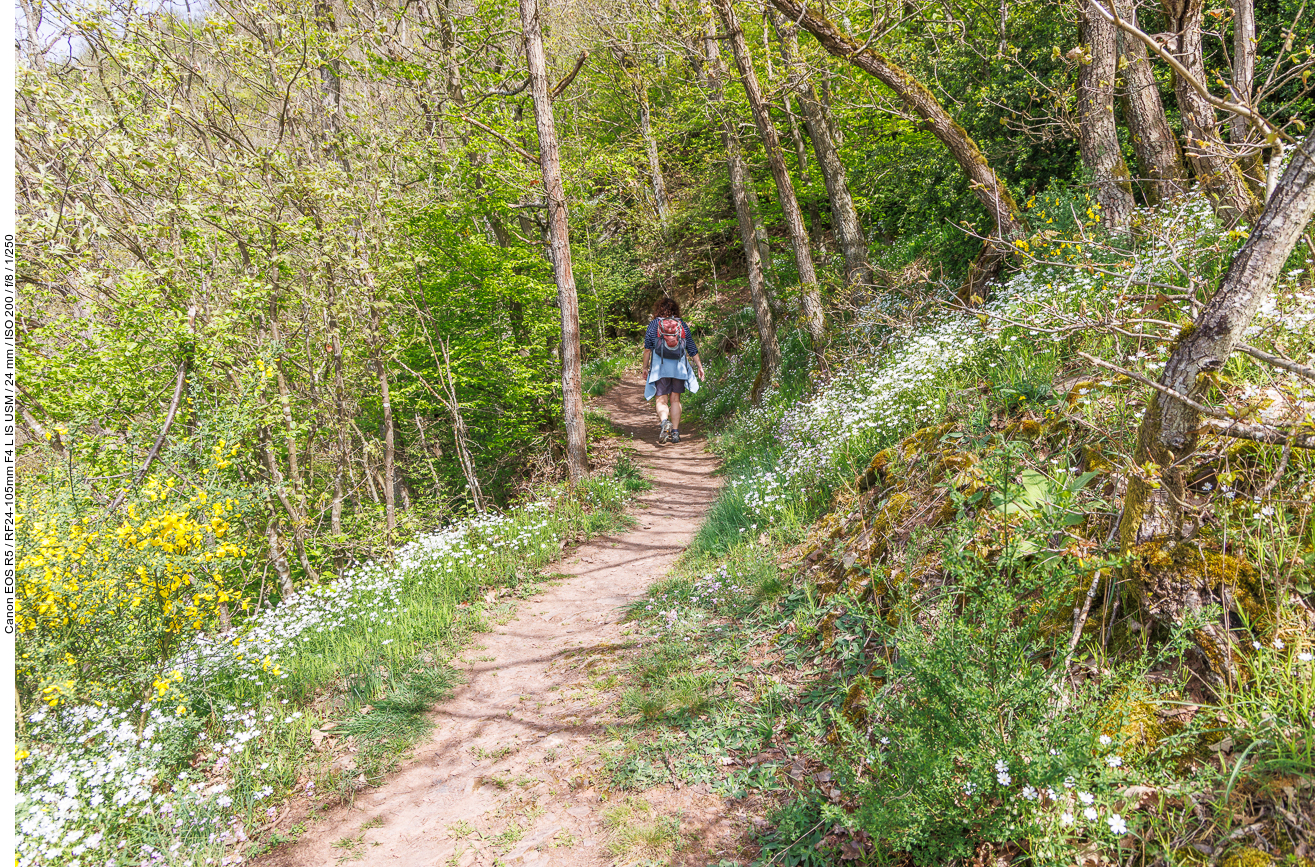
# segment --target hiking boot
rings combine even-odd
[[[657,441],[660,444],[668,442],[671,432],[671,424],[669,420],[663,420],[661,426]]]
[[[680,435],[678,430],[672,428],[670,435],[670,441],[673,443],[680,443]]]

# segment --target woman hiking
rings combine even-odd
[[[645,400],[656,398],[656,408],[660,424],[658,443],[680,442],[681,395],[687,390],[695,393],[700,386],[692,368],[697,367],[698,375],[704,377],[704,369],[688,327],[680,317],[679,304],[674,300],[664,296],[658,299],[653,308],[653,317],[648,326],[644,341],[643,366],[648,371],[645,392]]]

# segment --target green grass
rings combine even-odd
[[[677,848],[680,841],[680,818],[659,815],[651,805],[639,798],[632,797],[623,800],[604,811],[604,822],[610,833],[609,850],[615,857],[625,863],[632,863],[637,859],[660,859],[668,857]]]
[[[632,346],[619,349],[618,354],[599,357],[591,359],[582,366],[582,381],[585,394],[591,396],[601,396],[619,383],[626,371],[636,363],[635,353]]]

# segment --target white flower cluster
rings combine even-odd
[[[1075,811],[1080,810],[1081,816],[1089,823],[1099,826],[1101,817],[1095,794],[1089,791],[1072,791],[1077,785],[1071,776],[1064,781],[1065,791],[1061,793],[1050,787],[1039,789],[1032,785],[1023,785],[1016,794],[1024,800],[1035,804],[1039,807],[1058,810],[1057,823],[1063,828],[1073,827],[1078,819]],[[1104,823],[1110,833],[1118,837],[1129,832],[1125,818],[1120,813],[1110,813],[1105,816]],[[994,766],[994,775],[999,786],[1006,789],[1011,788],[1014,781],[1008,762],[999,759]],[[967,797],[974,797],[978,791],[977,785],[970,781],[963,784],[962,790]],[[1112,768],[1118,768],[1122,763],[1117,756],[1106,756],[1106,763]],[[1107,736],[1101,736],[1101,744],[1106,745],[1111,741]]]

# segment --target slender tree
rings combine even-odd
[[[799,204],[784,159],[778,135],[769,113],[746,42],[731,0],[714,0],[718,12],[727,30],[731,47],[777,190],[777,195],[793,250],[801,289],[801,306],[804,323],[814,350],[819,356],[825,344],[825,317],[810,247],[810,241]]]
[[[568,474],[573,485],[582,481],[587,471],[586,437],[581,369],[580,338],[577,294],[572,271],[567,208],[560,166],[560,159],[543,43],[542,28],[537,0],[520,0],[521,22],[539,142],[540,163],[548,209],[548,245],[554,272],[561,318],[561,351],[564,424],[566,429]]]
[[[660,223],[666,224],[670,215],[665,181],[660,162],[656,136],[652,130],[651,111],[647,85],[640,76],[635,78],[641,132],[649,165],[651,184],[653,189],[655,204]]]
[[[1111,231],[1122,232],[1128,228],[1134,203],[1126,165],[1122,156],[1114,112],[1114,98],[1117,61],[1117,27],[1094,10],[1088,2],[1083,4],[1081,26],[1084,51],[1078,69],[1079,141],[1083,161],[1093,174],[1102,220]]]
[[[1254,0],[1232,0],[1233,20],[1232,94],[1239,102],[1250,103],[1253,90],[1257,51],[1257,39]],[[1229,119],[1229,142],[1236,150],[1245,148],[1251,132],[1251,126],[1247,118],[1234,112]],[[1249,156],[1242,156],[1242,170],[1256,191],[1264,188],[1264,167],[1258,150]]]

